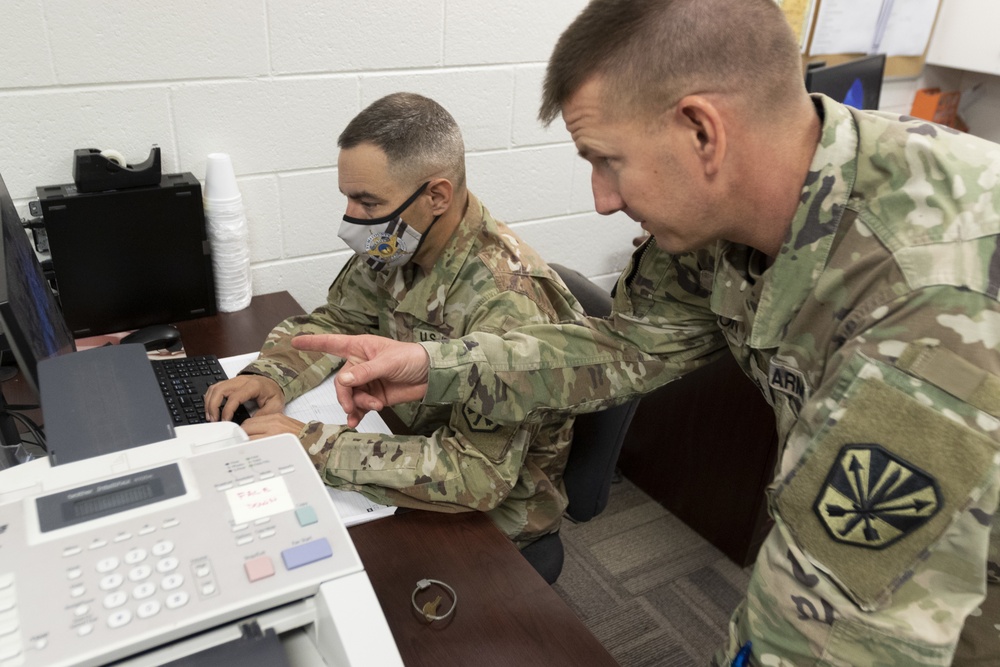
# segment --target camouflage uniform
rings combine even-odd
[[[478,335],[427,347],[433,369],[425,403],[462,401],[491,419],[520,421],[565,412],[565,405],[578,404],[574,411],[599,408],[650,390],[730,350],[775,410],[780,450],[776,477],[768,492],[775,525],[761,548],[746,598],[733,615],[729,643],[715,658],[726,665],[744,641],[753,640],[752,665],[948,665],[967,616],[979,617],[988,579],[995,580],[996,539],[990,540],[991,519],[998,503],[1000,423],[1000,186],[1000,146],[928,123],[851,109],[817,96],[824,128],[786,241],[771,266],[759,251],[724,242],[702,251],[671,257],[647,242],[618,282],[614,315],[590,326],[527,327],[502,340]],[[990,651],[1000,649],[1000,618],[988,620]]]
[[[274,329],[264,344],[260,358],[243,370],[275,379],[289,401],[316,386],[340,366],[340,358],[294,350],[289,340],[299,333],[375,334],[406,342],[444,340],[478,331],[500,335],[519,325],[582,319],[582,309],[558,277],[532,249],[521,242],[507,226],[495,220],[471,194],[466,214],[428,276],[413,263],[385,272],[372,271],[357,257],[352,258],[330,288],[327,304],[306,315],[290,318]],[[311,422],[298,434],[327,485],[358,490],[379,503],[444,511],[485,510],[500,529],[521,546],[557,528],[567,503],[562,478],[572,434],[572,417],[557,416],[528,424],[504,426],[465,410],[461,404],[434,408],[412,403],[395,406],[394,411],[415,435],[362,434],[343,426]]]

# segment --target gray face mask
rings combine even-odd
[[[430,226],[423,234],[413,229],[400,216],[417,198],[426,188],[429,182],[425,182],[399,207],[387,215],[377,218],[367,219],[345,216],[337,234],[356,253],[366,258],[366,263],[372,268],[378,270],[400,266],[408,262],[414,257],[430,230]],[[431,226],[438,220],[436,216]]]

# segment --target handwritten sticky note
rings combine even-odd
[[[260,518],[268,517],[282,512],[294,510],[294,505],[284,479],[277,477],[226,490],[226,495],[235,524],[248,523]]]

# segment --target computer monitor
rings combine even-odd
[[[0,175],[0,214],[2,230],[2,256],[4,267],[0,274],[0,324],[24,377],[37,393],[38,389],[38,363],[44,359],[75,351],[75,343],[59,307],[52,293],[5,184]]]
[[[859,58],[841,64],[807,69],[805,77],[807,91],[821,93],[847,105],[859,109],[878,110],[886,56],[881,54]]]

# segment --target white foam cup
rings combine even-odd
[[[204,199],[217,205],[234,204],[240,200],[240,194],[230,156],[225,153],[212,153],[207,156]]]

